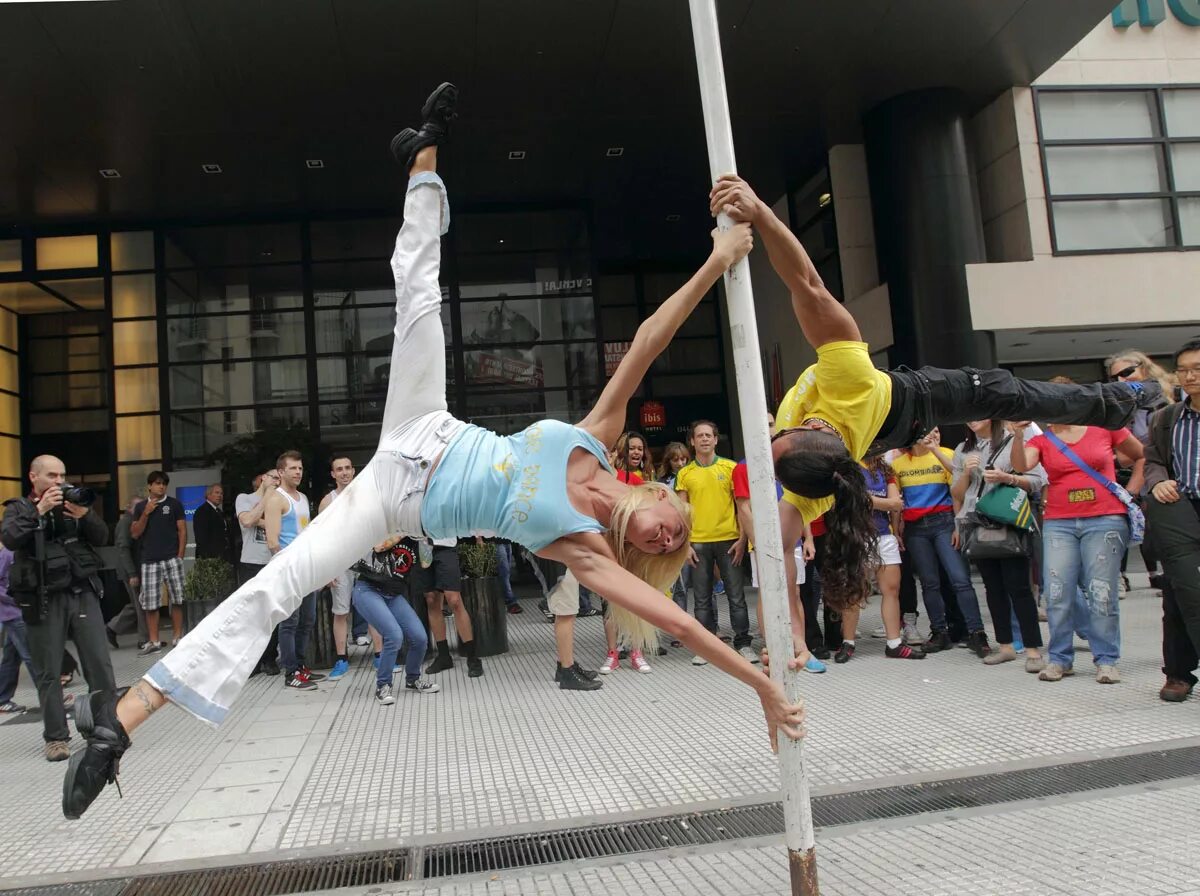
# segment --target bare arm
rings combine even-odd
[[[749,498],[735,498],[735,504],[737,520],[742,535],[748,537],[751,542],[755,541],[753,522],[753,517]]]
[[[1024,439],[1024,423],[1018,423],[1013,427],[1010,451],[1011,465],[1016,473],[1024,473],[1030,470],[1040,462],[1040,453],[1038,449],[1026,445]]]
[[[285,508],[285,502],[276,494],[271,494],[263,502],[266,506],[262,515],[268,548],[271,554],[278,553],[281,548],[279,541],[281,530],[282,518]]]
[[[261,491],[258,494],[258,503],[251,509],[238,514],[239,524],[247,528],[252,528],[258,525],[263,518],[270,498],[275,492],[274,486]]]
[[[141,504],[142,512],[136,516],[131,525],[131,534],[134,539],[140,539],[144,533],[150,515],[158,505],[158,502],[149,499]]]
[[[752,237],[748,227],[738,227],[724,233],[714,232],[714,250],[694,276],[639,326],[632,344],[592,410],[579,425],[607,446],[613,445],[624,429],[628,403],[654,360],[662,353],[693,310],[728,268],[746,255],[752,245]]]
[[[789,704],[781,688],[707,630],[693,617],[662,597],[661,593],[617,564],[603,538],[595,534],[562,537],[540,552],[539,556],[565,563],[582,585],[599,594],[614,595],[608,599],[651,623],[718,668],[754,689],[759,696],[768,724],[773,750],[776,746],[776,729],[797,740],[802,734],[804,708]]]
[[[853,317],[840,302],[829,293],[805,249],[787,226],[754,193],[747,183],[734,175],[723,175],[717,182],[710,196],[710,210],[715,215],[724,210],[736,221],[753,223],[767,251],[771,265],[790,291],[794,312],[807,341],[815,348],[834,341],[861,341],[861,334]]]
[[[321,501],[318,508],[318,513],[324,512],[331,502],[336,494],[336,491],[330,491]]]
[[[890,513],[902,511],[904,506],[902,498],[900,494],[898,485],[892,481],[887,484],[887,497],[882,497],[872,496],[873,509],[883,511]]]
[[[1130,435],[1115,448],[1122,455],[1132,461],[1132,474],[1126,489],[1133,495],[1139,495],[1143,491],[1145,483],[1145,466],[1144,445],[1135,437]]]

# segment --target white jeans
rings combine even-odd
[[[419,174],[409,181],[404,218],[391,261],[396,287],[395,335],[380,445],[376,454],[339,497],[253,578],[240,587],[145,675],[145,679],[169,699],[205,722],[220,724],[262,654],[273,627],[291,615],[305,595],[325,586],[391,533],[421,536],[420,507],[430,467],[463,424],[448,413],[445,395],[445,347],[440,315],[440,235],[449,226],[444,186],[436,174]]]

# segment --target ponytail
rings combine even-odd
[[[861,605],[867,598],[868,582],[876,560],[878,534],[873,519],[873,503],[860,465],[847,456],[838,462],[832,476],[834,504],[824,515],[827,535],[824,554],[820,570],[823,600],[832,608],[838,611]]]
[[[860,464],[850,456],[840,438],[833,434],[818,430],[801,430],[789,434],[786,449],[776,457],[776,475],[784,487],[796,494],[813,499],[833,497],[835,505],[824,514],[828,538],[820,571],[823,598],[830,607],[841,610],[862,604],[866,598],[869,577],[874,566],[878,536],[872,515],[873,505]]]

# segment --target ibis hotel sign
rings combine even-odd
[[[1114,28],[1122,29],[1135,25],[1152,28],[1160,24],[1166,18],[1167,10],[1181,23],[1187,26],[1200,27],[1200,0],[1123,0],[1110,14]]]

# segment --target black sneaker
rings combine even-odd
[[[885,647],[885,656],[889,658],[912,659],[926,659],[926,652],[919,647],[913,647],[902,643],[895,648],[889,647]]]
[[[327,675],[320,673],[316,673],[306,666],[302,666],[300,671],[302,672],[304,677],[313,682],[317,682],[325,679]]]
[[[507,612],[512,615],[516,615],[524,613],[523,609],[519,603],[514,603],[507,606]]]
[[[843,642],[834,656],[834,662],[838,664],[843,664],[848,662],[854,656],[855,650],[855,645],[848,642]]]
[[[457,116],[456,109],[458,92],[455,86],[447,82],[440,85],[427,99],[422,109],[423,124],[420,129],[406,128],[392,138],[390,147],[393,157],[406,171],[412,168],[417,153],[423,148],[442,144],[448,136],[450,124]]]
[[[258,669],[261,674],[269,676],[276,676],[281,674],[281,670],[277,663],[270,661],[266,661],[259,664]]]
[[[924,646],[924,651],[926,654],[938,652],[950,649],[954,646],[954,642],[946,631],[942,630],[933,630],[930,635]]]
[[[818,646],[809,650],[815,658],[819,660],[829,660],[833,654],[829,648],[822,646]]]
[[[561,690],[592,691],[600,689],[603,685],[601,681],[584,677],[576,672],[576,665],[563,669],[555,676]]]
[[[598,675],[597,671],[583,669],[576,660],[570,668],[575,674],[586,680],[591,681],[596,680]],[[556,683],[561,682],[561,677],[563,673],[563,669],[561,665],[556,664],[556,670],[554,680]]]
[[[287,675],[285,679],[284,686],[291,689],[304,690],[313,690],[317,689],[317,685],[301,673],[293,673]]]
[[[425,670],[425,674],[436,674],[453,668],[454,664],[453,658],[448,653],[439,653]]]
[[[64,780],[62,809],[65,817],[72,820],[80,818],[108,783],[117,783],[120,758],[130,746],[130,741],[116,714],[116,705],[120,691],[93,691],[77,708],[76,728],[88,739],[85,748],[71,756]]]
[[[483,677],[484,672],[481,659],[477,657],[469,657],[467,661],[468,677],[473,678]]]
[[[981,630],[970,634],[967,640],[967,646],[981,659],[989,655],[991,650],[987,636],[985,632]]]

